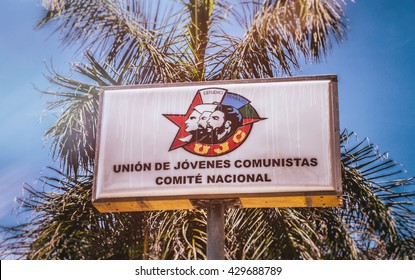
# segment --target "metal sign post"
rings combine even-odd
[[[207,256],[208,260],[224,260],[225,246],[225,234],[224,230],[225,224],[225,216],[224,218],[225,210],[225,205],[224,201],[220,200],[214,200],[207,204]]]

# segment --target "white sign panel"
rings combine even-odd
[[[104,88],[101,95],[96,173],[93,202],[122,200],[141,201],[179,199],[234,198],[256,196],[273,196],[312,193],[336,193],[340,191],[337,96],[336,76],[296,79],[274,79],[209,83],[177,84],[170,86],[161,86]]]

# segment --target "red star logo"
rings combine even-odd
[[[226,148],[226,153],[230,152],[240,146],[250,133],[253,123],[263,120],[265,118],[243,118],[243,122],[241,128],[240,126],[239,131],[235,132],[234,141],[226,141],[226,143],[212,144],[204,144],[196,141],[186,142],[181,141],[180,139],[185,138],[191,135],[190,133],[186,132],[186,121],[192,113],[196,106],[199,105],[204,104],[201,95],[198,91],[193,100],[186,113],[187,114],[162,114],[177,126],[180,127],[170,147],[169,151],[171,151],[181,147],[185,148],[188,152],[194,153],[205,156],[216,156],[225,152],[221,152],[224,148],[220,145],[225,145]],[[199,151],[205,149],[209,152],[203,153]],[[242,140],[237,140],[242,136]]]

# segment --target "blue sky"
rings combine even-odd
[[[403,164],[409,175],[415,175],[415,150],[413,146],[415,131],[415,26],[412,21],[415,16],[415,0],[403,0],[395,2],[388,0],[358,0],[353,4],[349,3],[345,9],[348,19],[349,32],[347,41],[339,45],[335,45],[331,53],[322,64],[304,65],[302,75],[337,74],[339,79],[340,117],[340,126],[356,132],[362,140],[365,136],[379,146],[381,152],[389,152],[391,158]],[[69,72],[71,62],[75,60],[74,50],[60,48],[57,36],[50,36],[52,29],[33,30],[36,20],[40,18],[42,9],[36,0],[2,0],[0,15],[0,81],[1,85],[0,98],[0,225],[11,225],[20,221],[15,212],[14,197],[19,196],[24,182],[41,187],[35,180],[45,174],[45,166],[52,165],[49,149],[43,138],[43,134],[53,120],[53,116],[42,117],[47,99],[34,88],[47,89],[48,83],[44,76],[47,71],[45,66],[52,61],[55,69],[64,74]]]

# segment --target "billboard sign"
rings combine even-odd
[[[212,199],[237,199],[243,207],[318,206],[339,206],[341,189],[340,172],[337,90],[337,76],[319,76],[314,77],[227,81],[102,88],[100,96],[100,107],[93,203],[101,211],[134,211],[193,208],[197,200]]]

